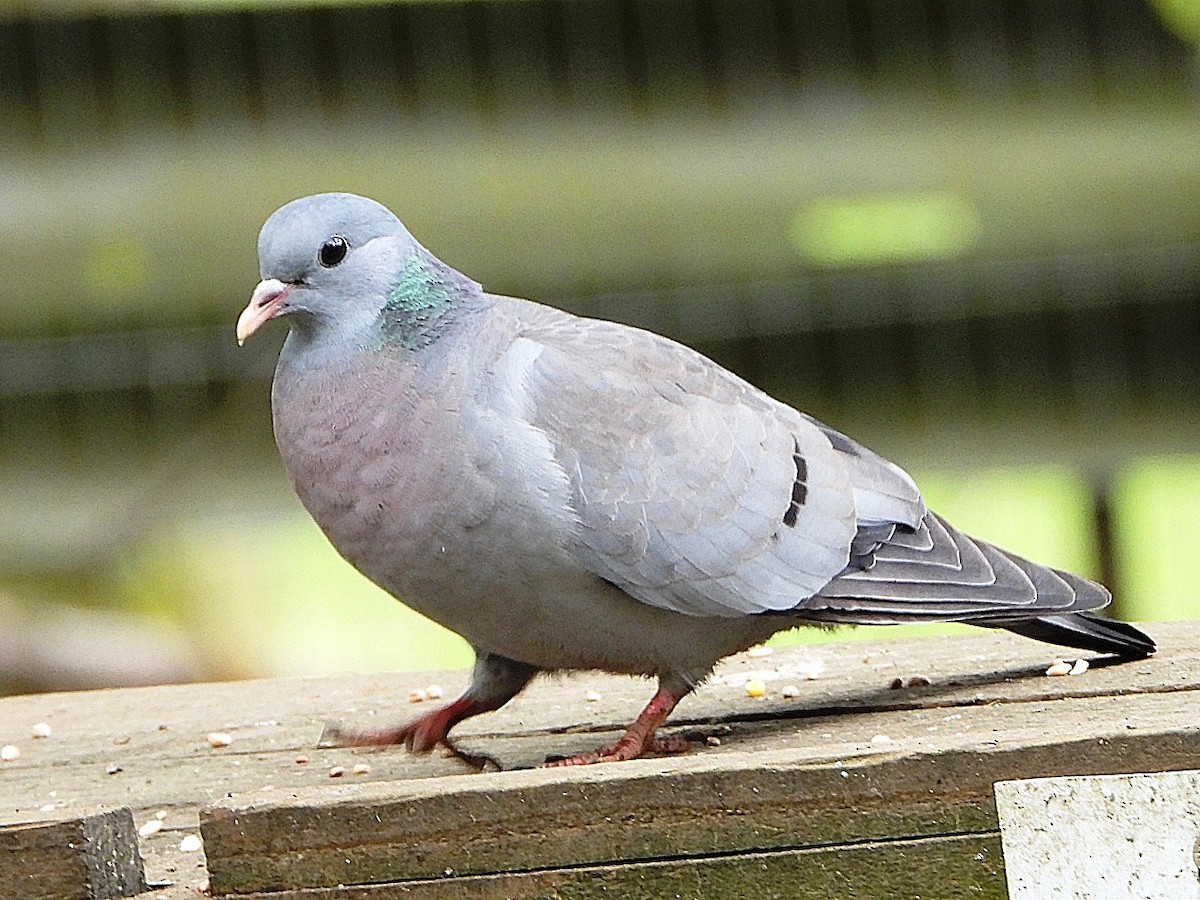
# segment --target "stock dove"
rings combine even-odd
[[[402,743],[418,753],[444,743],[456,722],[501,707],[541,671],[596,670],[656,677],[658,692],[616,744],[557,763],[612,761],[680,749],[685,742],[655,735],[660,723],[721,659],[798,625],[959,622],[1006,629],[1038,640],[1136,659],[1154,652],[1154,641],[1130,625],[1092,615],[1111,599],[1104,588],[1077,575],[1046,568],[964,535],[929,510],[909,474],[834,429],[773,399],[690,348],[649,332],[490,293],[425,250],[388,209],[364,197],[337,193],[304,197],[274,212],[257,240],[262,278],[236,325],[240,343],[270,319],[285,317],[291,327],[278,362],[272,393],[274,431],[283,462],[300,499],[341,555],[384,590],[468,640],[477,656],[469,686],[460,698],[399,728],[340,734],[343,743]]]

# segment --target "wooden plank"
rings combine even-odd
[[[138,849],[138,838],[131,812],[127,807],[81,817],[19,824],[0,825],[0,897],[27,900],[102,900],[136,895],[146,889],[141,856]]]
[[[239,900],[301,900],[336,896],[340,900],[389,900],[419,896],[425,900],[510,900],[515,897],[565,900],[608,900],[616,896],[630,900],[659,900],[664,897],[741,900],[748,897],[764,900],[830,900],[834,898],[920,898],[924,900],[960,900],[964,895],[981,900],[1006,900],[1005,877],[997,833],[885,842],[866,842],[848,846],[733,855],[716,858],[654,861],[615,866],[602,866],[323,889],[244,895]]]
[[[998,783],[995,788],[1004,852],[1014,900],[1046,900],[1065,897],[1102,897],[1106,900],[1138,900],[1149,897],[1200,900],[1196,855],[1200,832],[1200,770],[1129,775],[1046,778]],[[1104,853],[1085,852],[1103,846]]]
[[[1181,695],[1089,698],[1021,710],[976,710],[1007,738],[929,749],[911,741],[881,743],[849,759],[816,761],[806,751],[766,750],[700,755],[564,770],[530,770],[299,792],[281,799],[232,800],[201,812],[201,826],[214,893],[236,893],[438,877],[448,871],[469,874],[828,845],[849,842],[991,831],[998,828],[991,786],[996,781],[1045,775],[1126,772],[1190,767],[1200,758],[1200,697],[1191,692]],[[1004,722],[1014,712],[1027,723]]]
[[[742,766],[753,756],[767,766],[829,768],[840,759],[847,773],[894,756],[959,754],[958,763],[969,768],[972,751],[1028,745],[1058,731],[1060,744],[1050,761],[1071,761],[1069,742],[1157,733],[1165,747],[1158,769],[1200,767],[1185,744],[1200,718],[1192,700],[1200,683],[1200,624],[1183,622],[1149,625],[1162,650],[1151,660],[1088,671],[1080,677],[1046,678],[1044,668],[1060,650],[1003,633],[980,632],[972,637],[863,642],[780,649],[766,658],[734,657],[676,711],[667,729],[696,739],[694,750],[681,758],[599,767],[634,779],[644,766],[666,766],[683,778],[689,765]],[[450,787],[484,778],[524,777],[532,773],[468,774],[460,762],[438,755],[415,757],[400,749],[316,749],[324,720],[337,717],[352,724],[403,721],[429,708],[407,702],[408,689],[437,681],[451,697],[465,683],[465,672],[341,676],[0,697],[0,744],[19,744],[20,758],[0,764],[3,801],[0,824],[76,814],[99,807],[129,806],[138,825],[165,813],[164,829],[140,841],[149,881],[175,885],[158,891],[154,900],[184,900],[208,879],[204,854],[180,851],[182,837],[197,832],[199,808],[224,799],[249,807],[259,800],[297,796],[351,797],[359,789],[408,791],[423,784]],[[540,680],[501,711],[467,722],[454,731],[465,748],[497,758],[505,769],[534,765],[550,754],[579,752],[602,744],[627,724],[653,691],[644,680],[596,675]],[[1078,769],[1031,763],[1030,775],[1136,770],[1156,751],[1121,757],[1110,747],[1080,758]],[[742,686],[751,674],[765,678],[768,696],[750,699]],[[212,748],[205,737],[211,731],[227,731],[234,739],[229,747]],[[40,721],[52,725],[52,737],[32,741],[29,730]],[[929,678],[926,687],[889,688],[893,679]],[[790,681],[800,685],[801,696],[786,700],[779,689]],[[929,770],[932,777],[954,780],[960,772]],[[359,762],[370,766],[369,775],[351,773]],[[332,766],[345,767],[343,778],[328,777]],[[892,743],[872,744],[875,735],[888,735]],[[584,700],[588,690],[602,695],[596,703]],[[721,746],[704,746],[704,738],[716,736]]]

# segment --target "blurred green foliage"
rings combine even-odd
[[[234,356],[232,322],[256,279],[255,232],[282,201],[327,188],[369,193],[395,209],[427,247],[489,287],[648,327],[692,343],[723,342],[730,366],[912,469],[935,508],[963,529],[1037,560],[1094,575],[1101,569],[1093,518],[1096,484],[1109,483],[1122,609],[1142,619],[1195,615],[1199,598],[1187,555],[1200,523],[1200,455],[1168,455],[1199,446],[1200,137],[1193,47],[1200,42],[1200,1],[1073,0],[1039,5],[1010,0],[950,4],[781,2],[775,0],[372,3],[367,0],[28,0],[0,5],[0,244],[4,245],[0,338],[21,349],[0,368],[0,639],[29,630],[27,650],[53,669],[62,651],[33,628],[47,609],[106,608],[148,621],[150,644],[186,634],[193,678],[459,666],[470,659],[464,644],[388,598],[338,559],[289,494],[269,440],[269,338]],[[908,634],[911,628],[790,633],[783,641]]]

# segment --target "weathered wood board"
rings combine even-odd
[[[580,769],[470,773],[452,757],[412,757],[401,749],[316,749],[324,720],[401,721],[426,708],[408,703],[408,689],[438,681],[450,696],[464,684],[465,673],[381,675],[179,686],[0,698],[0,742],[20,745],[21,757],[0,765],[0,823],[56,819],[99,805],[131,807],[139,825],[163,812],[164,829],[141,840],[148,876],[164,900],[191,896],[211,873],[215,890],[257,892],[279,887],[325,892],[336,842],[352,842],[340,883],[375,880],[362,896],[585,896],[618,886],[627,896],[656,895],[655,884],[675,883],[681,895],[718,896],[723,872],[745,879],[767,867],[762,883],[787,893],[783,872],[814,886],[814,896],[839,896],[827,879],[844,877],[842,895],[882,871],[909,881],[916,864],[883,860],[911,858],[921,844],[979,865],[971,876],[984,891],[1003,890],[991,783],[998,779],[1200,768],[1200,623],[1150,625],[1162,651],[1152,659],[1055,679],[1042,674],[1062,650],[1004,634],[791,648],[763,657],[738,656],[675,712],[671,727],[698,740],[690,754]],[[649,698],[652,685],[635,679],[590,675],[538,682],[503,710],[458,728],[465,749],[489,755],[505,770],[529,767],[552,755],[587,750],[614,737]],[[181,837],[198,832],[200,808],[207,806],[204,853],[180,850]],[[767,697],[748,698],[743,685],[753,675],[767,681]],[[284,860],[298,852],[315,856],[281,876]],[[33,741],[29,729],[43,720],[52,726],[51,737]],[[205,735],[228,731],[232,744],[214,749]],[[796,700],[780,696],[788,682],[802,689]],[[919,675],[928,686],[906,686]]]
[[[106,900],[136,895],[146,888],[136,829],[129,808],[121,808],[58,821],[18,825],[0,825],[0,898],[19,898],[23,900]]]
[[[924,900],[962,900],[964,895],[981,900],[1006,900],[999,837],[993,834],[881,842],[860,842],[835,848],[741,854],[530,871],[517,874],[471,876],[268,893],[236,895],[237,900],[301,900],[305,898],[337,898],[341,900],[412,900],[512,900],[516,898],[556,898],[560,900],[587,900],[598,897],[628,900],[662,900],[668,898],[749,898],[756,900],[825,900],[848,897],[870,900],[912,897]],[[978,885],[964,894],[962,884]]]

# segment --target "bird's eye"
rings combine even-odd
[[[349,242],[343,237],[336,235],[326,240],[319,249],[318,260],[321,266],[329,268],[335,267],[343,261],[349,249]]]

